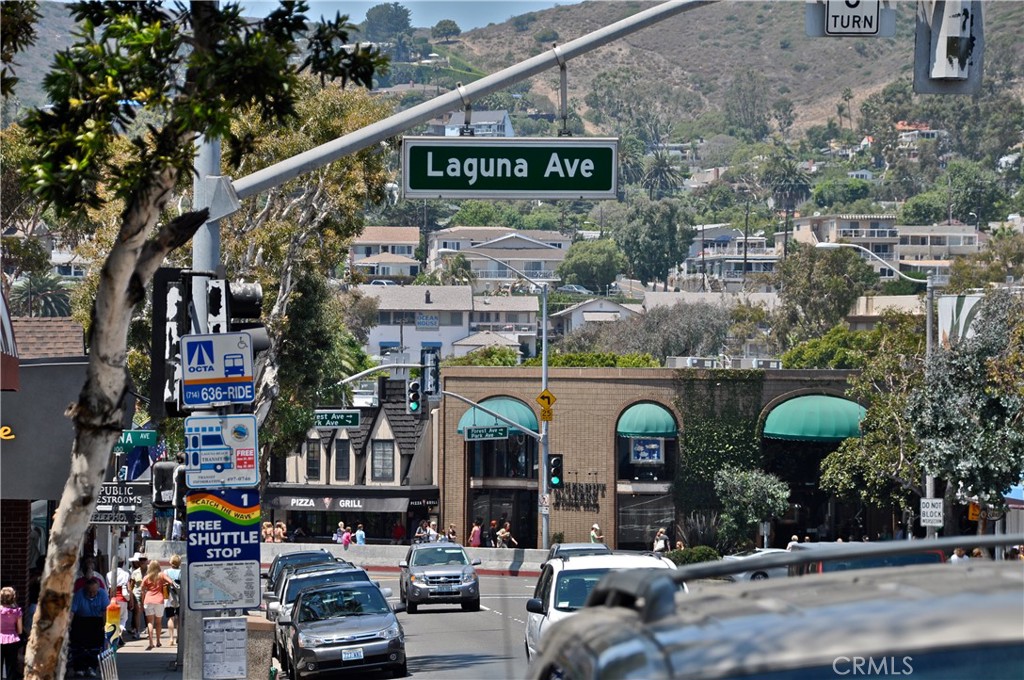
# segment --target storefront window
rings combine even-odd
[[[620,494],[618,498],[618,515],[616,545],[619,549],[640,550],[650,550],[653,545],[653,539],[659,528],[665,528],[669,534],[670,544],[675,545],[675,509],[671,495],[646,495]]]
[[[537,479],[537,450],[535,441],[521,434],[512,434],[508,439],[476,442],[470,447],[470,475],[477,478],[490,477],[533,479]]]
[[[371,480],[375,482],[394,482],[394,441],[390,440],[374,440],[372,443],[372,463]]]
[[[617,478],[623,481],[670,482],[675,471],[675,462],[678,455],[678,440],[674,438],[636,438],[619,436],[617,440]]]

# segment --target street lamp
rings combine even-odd
[[[934,273],[928,273],[926,280],[926,360],[931,358],[933,350],[934,282]],[[857,244],[847,243],[819,242],[815,247],[821,249],[853,248],[862,251],[883,264],[894,272],[902,279],[916,283],[920,283],[919,279],[908,276],[869,249]],[[926,487],[925,494],[928,499],[935,498],[935,478],[929,474],[925,478]],[[935,538],[936,531],[934,527],[928,526],[926,530],[928,538]]]
[[[542,320],[541,334],[542,352],[541,356],[542,366],[542,393],[548,389],[548,283],[537,281],[518,269],[499,259],[476,250],[455,250],[442,248],[438,250],[438,255],[468,253],[482,257],[504,266],[535,286],[539,286],[541,290]],[[538,466],[539,476],[539,491],[542,500],[548,493],[546,472],[549,458],[549,443],[548,420],[541,420],[540,427],[541,459]],[[542,549],[549,549],[550,515],[542,512]]]

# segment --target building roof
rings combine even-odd
[[[66,357],[80,357],[85,355],[84,331],[82,326],[69,317],[13,317],[11,321],[17,345],[18,356],[21,360]]]
[[[521,234],[535,240],[543,242],[548,240],[565,241],[571,241],[570,237],[557,231],[545,230],[518,230],[510,227],[494,226],[454,226],[439,230],[431,233],[430,238],[437,241],[446,236],[472,240],[482,243],[489,241],[511,234]]]
[[[499,296],[493,295],[473,296],[473,312],[517,312],[521,311],[535,313],[539,311],[539,298],[535,296],[513,295],[503,295]]]
[[[418,260],[407,256],[389,253],[381,253],[354,261],[353,266],[360,266],[380,264],[404,264],[415,265],[419,264]]]
[[[472,290],[471,286],[383,286],[361,285],[357,288],[361,294],[378,299],[379,311],[466,311],[473,309]],[[430,303],[426,301],[429,293]]]
[[[482,331],[466,337],[453,343],[454,346],[465,347],[485,347],[494,345],[516,347],[520,345],[518,341],[501,334],[489,331]]]
[[[585,313],[598,313],[605,312],[614,313],[617,318],[621,315],[621,311],[626,310],[633,313],[643,313],[643,308],[639,305],[624,305],[613,301],[600,298],[591,298],[572,305],[549,315],[553,318],[558,317],[569,316],[574,312],[578,310],[583,309]]]
[[[385,226],[366,226],[361,234],[352,239],[353,244],[418,244],[420,237],[420,231],[418,227]]]
[[[754,305],[761,305],[772,311],[778,304],[778,295],[774,293],[736,292],[645,292],[643,307],[648,310],[656,307],[671,306],[681,302],[689,304],[704,303],[731,307],[745,302]]]

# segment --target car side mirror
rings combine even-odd
[[[398,602],[392,605],[392,610],[397,613],[406,611],[406,607],[405,603]]]
[[[472,559],[471,564],[473,566],[477,566],[482,564],[482,560],[479,558],[476,558]]]
[[[277,594],[269,592],[264,594],[264,600],[267,604],[278,602],[279,598]]]
[[[408,562],[405,560],[403,560],[399,562],[399,567],[403,569],[407,569],[408,567]]]
[[[527,601],[526,606],[527,611],[531,613],[542,614],[540,615],[546,614],[543,600],[536,598],[532,598]]]
[[[281,603],[276,601],[268,602],[268,611],[274,613],[280,613],[281,609]]]

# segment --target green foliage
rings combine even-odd
[[[0,240],[0,252],[5,270],[15,275],[12,279],[20,275],[38,276],[47,273],[50,269],[50,254],[48,250],[39,239],[30,237],[10,236],[3,236]]]
[[[722,506],[722,522],[721,532],[727,537],[738,539],[749,536],[756,528],[760,522],[768,521],[785,513],[789,505],[789,486],[776,476],[757,469],[743,469],[732,466],[726,466],[714,473],[714,487]]]
[[[475,350],[462,357],[450,357],[443,360],[441,366],[514,366],[519,365],[520,355],[517,348],[494,345]]]
[[[852,331],[844,324],[833,327],[821,338],[811,338],[800,343],[781,356],[785,369],[845,369],[862,368],[864,359],[864,351],[867,347],[869,334],[864,331]]]
[[[110,186],[114,197],[128,202],[139,199],[165,169],[188,177],[194,164],[193,134],[200,133],[228,140],[232,159],[239,160],[249,141],[231,135],[231,122],[240,110],[248,110],[260,118],[282,122],[295,113],[294,91],[300,68],[309,68],[314,75],[370,86],[374,69],[387,65],[375,52],[342,49],[352,28],[344,17],[319,25],[309,33],[312,55],[302,63],[291,63],[300,54],[296,36],[307,32],[304,3],[286,3],[259,22],[243,18],[239,5],[194,4],[195,14],[182,4],[170,11],[158,1],[134,3],[129,14],[116,3],[82,3],[69,6],[82,27],[72,48],[58,54],[44,85],[53,106],[31,112],[24,123],[38,152],[25,169],[40,200],[53,204],[61,216],[72,215],[83,207],[96,208],[105,200],[94,188],[103,182]],[[136,153],[115,157],[115,140],[142,110],[155,116],[160,121],[132,140]],[[187,29],[197,26],[198,38]]]
[[[626,258],[610,238],[592,241],[580,241],[571,245],[565,257],[556,270],[557,275],[566,283],[579,284],[591,290],[604,290],[627,265]]]
[[[520,15],[512,18],[512,27],[518,32],[526,32],[535,21],[536,23],[537,17],[533,12]]]
[[[897,219],[900,224],[915,225],[929,225],[944,221],[947,215],[947,195],[945,191],[937,190],[919,194],[908,199],[900,208]]]
[[[520,229],[524,220],[523,215],[513,203],[505,202],[474,200],[466,200],[461,202],[458,212],[451,217],[450,224],[464,226],[501,226]]]
[[[18,80],[13,74],[14,59],[17,53],[34,44],[36,39],[35,24],[40,15],[37,10],[38,3],[33,0],[22,0],[24,1],[0,3],[0,61],[3,65],[0,75],[0,93],[4,98],[12,95]]]
[[[961,292],[977,288],[984,288],[992,284],[1004,284],[1011,276],[1014,281],[1024,280],[1024,234],[1007,228],[994,231],[986,247],[978,253],[969,256],[955,258],[950,273],[948,292]]]
[[[671,550],[664,555],[678,566],[708,562],[712,562],[720,560],[721,556],[715,548],[704,545],[700,545],[679,550]]]
[[[559,38],[558,32],[553,28],[549,27],[536,32],[533,37],[537,43],[549,43],[557,41]]]
[[[735,75],[728,89],[724,104],[726,119],[730,133],[748,140],[760,140],[767,136],[769,129],[769,116],[768,83],[762,75],[749,69]]]
[[[448,41],[452,38],[460,35],[462,31],[456,22],[450,19],[443,19],[436,24],[431,30],[431,38]]]
[[[686,251],[692,238],[692,232],[684,232],[680,227],[679,203],[665,199],[656,202],[646,197],[638,197],[629,207],[626,224],[615,231],[613,237],[629,263],[632,276],[646,285],[651,282],[666,280],[669,269],[681,261],[681,254]]]
[[[678,371],[677,378],[679,401],[676,406],[679,411],[687,414],[687,422],[680,435],[680,459],[673,488],[676,507],[685,512],[721,509],[721,504],[714,488],[714,474],[727,465],[749,470],[760,468],[763,462],[760,437],[756,427],[761,408],[760,397],[765,374],[758,370],[715,370],[707,372]]]
[[[398,2],[375,5],[367,10],[361,30],[365,39],[374,42],[392,42],[399,36],[411,30],[411,11]]]
[[[797,243],[791,246],[788,257],[781,261],[772,274],[773,284],[780,289],[781,303],[774,316],[773,337],[778,346],[785,350],[806,339],[823,336],[846,316],[854,303],[866,290],[877,282],[877,275],[852,247],[823,250]]]
[[[66,317],[71,315],[70,291],[67,284],[61,277],[47,272],[31,274],[20,279],[13,284],[9,300],[11,313],[15,316],[54,317]]]
[[[600,368],[655,368],[660,366],[659,362],[649,355],[633,353],[625,354],[619,354],[612,352],[574,352],[566,353],[556,351],[549,353],[548,359],[549,367]],[[522,363],[527,366],[541,366],[541,357],[532,357]]]
[[[828,179],[817,183],[812,190],[812,199],[818,207],[827,208],[837,205],[849,204],[869,196],[871,184],[865,180],[847,177],[843,178]]]
[[[1018,390],[1007,390],[994,382],[987,366],[1008,356],[1021,332],[1019,326],[1024,315],[1024,300],[1004,290],[990,290],[979,303],[981,307],[971,326],[973,336],[937,348],[928,362],[924,383],[910,395],[908,410],[913,428],[922,446],[921,459],[925,470],[939,478],[962,483],[965,493],[996,505],[1002,504],[1002,493],[1019,481],[1024,465],[1024,429],[1020,415],[1024,408],[1024,399]]]

